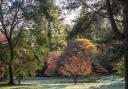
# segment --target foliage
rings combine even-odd
[[[45,75],[50,76],[57,76],[57,72],[56,74],[57,68],[57,60],[60,55],[60,52],[58,51],[52,51],[54,52],[50,52],[47,58],[47,68],[45,72]]]
[[[77,56],[73,56],[71,57],[66,57],[62,62],[61,60],[60,67],[60,71],[62,75],[66,76],[70,76],[74,78],[74,83],[78,82],[77,81],[77,77],[82,76],[89,75],[90,74],[92,70],[91,71],[92,67],[92,63],[90,59],[88,58],[82,58]]]
[[[49,14],[49,16],[53,18],[53,19],[49,21],[49,19],[44,16],[39,16],[36,18],[36,22],[37,24],[33,26],[35,28],[32,30],[32,34],[34,34],[38,43],[38,44],[43,45],[45,45],[45,47],[48,47],[50,51],[59,50],[63,49],[66,44],[66,35],[64,30],[64,26],[60,16],[60,13],[58,9],[56,8],[52,8],[48,7],[50,8],[47,13]]]
[[[13,69],[14,53],[15,47],[16,47],[19,41],[19,40],[21,33],[23,30],[28,28],[31,27],[30,21],[31,23],[33,18],[33,17],[37,12],[36,13],[37,9],[37,4],[35,0],[26,0],[28,1],[20,0],[1,0],[0,11],[0,22],[1,26],[0,27],[0,32],[2,32],[5,36],[7,40],[7,43],[6,43],[9,55],[8,65],[9,77],[9,84],[14,84],[13,73]]]
[[[115,66],[114,70],[116,70],[119,75],[124,76],[125,72],[124,63],[125,62],[122,61],[118,62]]]
[[[69,63],[71,62],[70,61],[74,63],[73,65],[71,63],[71,66],[77,66],[76,67],[80,64],[76,65],[74,64],[78,62],[79,59],[81,64],[83,60],[84,61],[85,61],[86,64],[86,61],[90,61],[91,60],[92,62],[93,57],[96,52],[96,47],[90,40],[86,39],[77,39],[73,41],[68,44],[67,46],[63,51],[63,52],[59,58],[58,63],[58,65],[60,65],[62,61],[63,64],[63,60],[65,64],[65,60],[69,61]],[[77,78],[75,76],[74,80],[75,82]],[[74,59],[76,59],[76,62],[73,62]],[[91,67],[92,67],[92,66],[90,63]],[[78,73],[79,73],[79,72],[77,69]],[[68,65],[70,66],[70,64]],[[82,63],[81,65],[83,65]]]
[[[25,31],[23,32],[22,33],[20,40],[19,38],[20,43],[17,46],[15,52],[15,58],[16,60],[14,62],[14,67],[16,71],[16,74],[20,74],[25,76],[28,75],[33,75],[33,73],[35,77],[36,73],[36,70],[41,68],[44,64],[43,63],[48,50],[46,49],[44,48],[46,47],[42,47],[38,45],[37,46],[35,39],[34,40],[33,36],[31,36],[30,32]]]
[[[69,43],[65,49],[64,48],[64,52],[63,55],[68,56],[76,56],[74,55],[79,56],[92,57],[92,56],[96,51],[96,47],[90,40],[86,39],[77,39]]]
[[[77,18],[72,30],[69,32],[68,36],[68,40],[70,40],[75,39],[79,37],[80,38],[86,38],[91,40],[96,43],[98,53],[97,54],[95,59],[97,62],[98,63],[108,70],[109,72],[113,72],[112,64],[115,63],[120,60],[121,57],[123,56],[124,52],[123,42],[121,42],[113,32],[109,23],[109,20],[106,18],[104,18],[106,12],[102,12],[102,10],[103,8],[103,10],[105,9],[104,6],[101,8],[102,6],[105,4],[99,1],[95,1],[92,3],[88,4],[88,0],[78,0],[75,2],[76,1],[71,0],[71,2],[69,0],[66,1],[71,3],[70,4],[74,4],[72,3],[73,1],[76,4],[81,6],[82,7],[81,12],[79,17]],[[119,2],[116,0],[113,1],[115,2],[111,1],[113,3],[112,8],[113,6],[113,10],[115,17],[119,18],[121,18],[116,15],[119,14],[121,9],[120,10],[120,2]],[[121,23],[117,21],[116,23],[118,27],[120,32],[122,32],[122,25]],[[87,6],[91,6],[90,7],[99,12],[92,11],[94,10],[87,10],[90,8]],[[82,4],[76,2],[79,2],[80,2],[82,1],[87,5]],[[102,13],[103,17],[99,15],[98,12]],[[97,10],[101,9],[101,10],[99,11]],[[117,6],[118,4],[119,6]]]
[[[41,3],[40,9],[40,13],[43,13],[38,16],[37,16],[35,21],[36,23],[36,25],[33,25],[33,30],[32,28],[31,33],[34,37],[36,42],[35,45],[36,45],[35,52],[36,55],[40,55],[38,57],[45,59],[41,62],[46,63],[43,66],[43,67],[40,72],[40,75],[42,75],[42,72],[41,72],[43,69],[43,73],[46,69],[47,65],[46,61],[47,61],[46,55],[48,56],[49,53],[53,51],[59,51],[63,49],[65,47],[66,43],[66,36],[63,23],[61,19],[59,9],[53,4],[55,3],[53,3],[49,0],[50,1],[45,0],[45,1],[40,0],[40,5]],[[44,5],[42,7],[42,4],[46,4]],[[46,9],[43,8],[45,7]],[[42,55],[45,54],[44,56]],[[50,3],[50,7],[49,5]]]
[[[4,73],[2,72],[6,71],[4,69],[4,65],[1,61],[0,64],[0,79],[1,79]]]

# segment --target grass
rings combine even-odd
[[[4,86],[0,86],[0,89],[124,89],[124,79],[122,78],[120,78],[116,76],[104,76],[100,77],[97,81],[98,82],[88,82],[87,84],[87,80],[88,79],[79,79],[78,81],[83,83],[78,83],[77,85],[73,85],[75,84],[71,81],[73,80],[69,78],[58,78],[56,77],[57,78],[50,77],[52,78],[47,77],[37,78],[26,78],[23,80],[22,81],[22,85],[6,86],[8,85]],[[82,82],[86,82],[86,83],[84,83]],[[16,80],[15,82],[17,82]]]

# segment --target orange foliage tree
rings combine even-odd
[[[67,76],[73,77],[75,85],[77,83],[77,79],[79,76],[83,76],[88,75],[90,74],[92,70],[91,71],[92,67],[92,61],[88,58],[84,59],[86,58],[82,58],[78,56],[74,56],[70,57],[66,57],[62,62],[61,60],[60,66],[61,64],[60,70],[61,74]]]

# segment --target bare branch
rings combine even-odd
[[[104,7],[105,6],[101,7],[102,8],[97,11],[95,10],[90,6],[88,5],[82,0],[80,0],[83,5],[87,7],[94,12],[101,16],[105,18],[109,18],[109,16],[106,16],[100,13],[100,12]],[[114,19],[115,21],[120,22],[124,22],[122,20]]]
[[[13,20],[11,24],[10,31],[10,39],[12,35],[12,33],[16,25],[15,24],[16,19],[19,11],[19,7],[15,13]]]
[[[9,37],[8,36],[6,27],[4,23],[4,19],[2,9],[2,3],[1,1],[0,10],[0,20],[3,30],[0,32],[3,32],[7,39],[8,41],[9,39]]]

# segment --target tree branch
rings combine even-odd
[[[19,7],[15,13],[14,17],[11,24],[10,31],[10,38],[13,38],[11,37],[15,27],[16,26],[15,23],[19,10]]]
[[[117,36],[121,39],[123,38],[123,34],[120,32],[119,31],[116,24],[114,19],[112,10],[110,2],[110,0],[106,0],[107,10],[110,22],[113,30]]]
[[[15,43],[13,47],[15,47],[19,41],[21,34],[22,33],[25,22],[24,20],[22,27],[21,25],[20,31],[19,31],[17,36],[19,36],[15,38],[17,38]]]
[[[8,41],[10,38],[8,36],[6,27],[4,23],[4,19],[2,9],[2,3],[4,2],[1,2],[0,7],[0,20],[2,27],[2,28],[1,32],[4,33],[4,34],[6,37]]]
[[[101,16],[105,18],[109,18],[109,16],[106,16],[100,13],[99,11],[101,11],[104,7],[105,6],[101,7],[101,9],[97,11],[95,10],[84,2],[83,0],[80,0],[83,5],[87,7],[94,12]],[[120,22],[124,22],[122,20],[114,19],[114,21]]]

